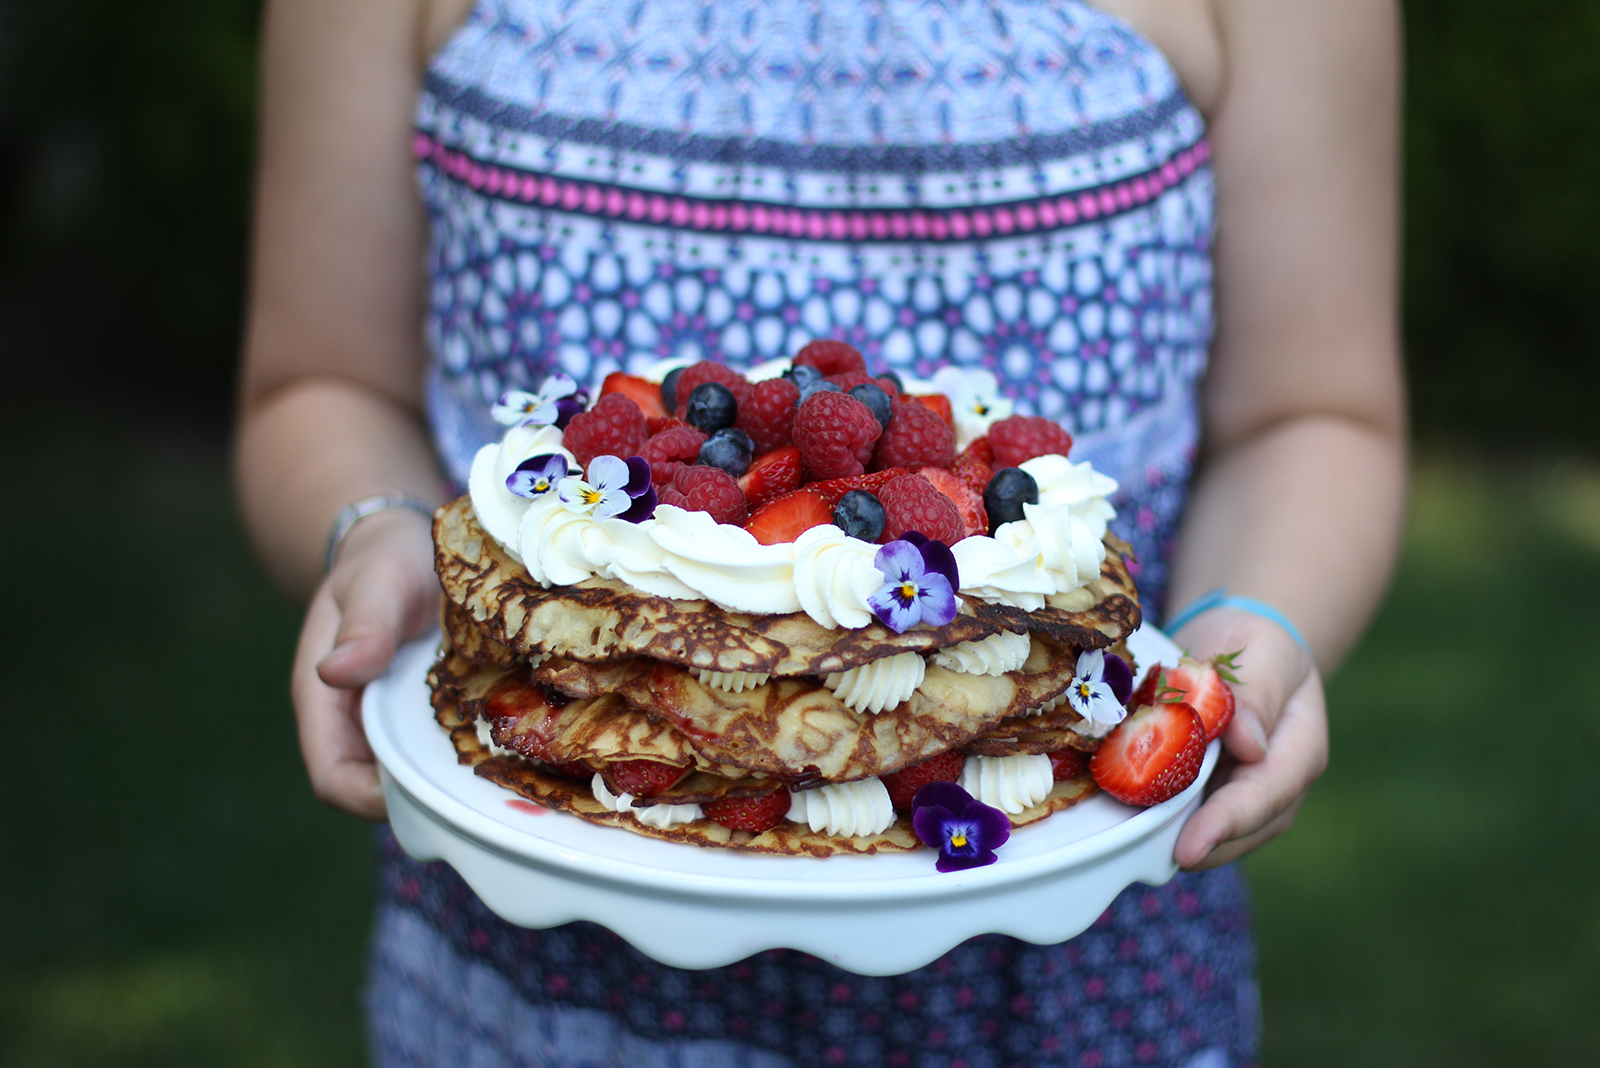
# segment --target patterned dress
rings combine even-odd
[[[714,356],[737,367],[792,353],[813,337],[847,338],[880,365],[925,378],[943,364],[989,368],[1020,411],[1059,419],[1076,437],[1073,454],[1118,479],[1116,531],[1135,545],[1146,612],[1158,617],[1172,536],[1183,506],[1198,433],[1195,396],[1211,332],[1213,190],[1204,125],[1160,52],[1118,20],[1075,0],[484,0],[430,64],[413,143],[431,223],[428,411],[446,468],[462,484],[474,451],[500,434],[486,410],[505,388],[534,386],[556,369],[588,383],[668,357]],[[375,1060],[382,1065],[678,1066],[883,1065],[913,1068],[1152,1065],[1220,1068],[1254,1063],[1259,1025],[1248,904],[1232,867],[1127,890],[1082,937],[1046,948],[995,935],[972,939],[926,968],[895,978],[860,978],[798,952],[774,951],[703,973],[660,966],[592,923],[531,932],[499,921],[446,865],[412,862],[386,834],[369,1004]]]

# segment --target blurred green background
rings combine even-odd
[[[358,1002],[371,881],[367,830],[315,804],[298,763],[284,680],[297,614],[254,568],[230,501],[224,443],[238,327],[251,142],[257,4],[242,0],[0,0],[0,491],[14,520],[0,526],[11,578],[1,641],[13,728],[0,752],[0,1065],[348,1065],[362,1060]],[[1592,756],[1600,746],[1600,704],[1581,672],[1600,639],[1593,613],[1568,609],[1600,596],[1600,389],[1600,1],[1412,0],[1407,5],[1406,329],[1419,445],[1412,520],[1394,592],[1330,693],[1335,760],[1291,836],[1254,857],[1269,1065],[1457,1066],[1600,1063],[1600,1025],[1587,1013],[1600,987],[1600,794]]]

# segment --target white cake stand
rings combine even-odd
[[[1173,845],[1216,763],[1219,745],[1210,745],[1198,780],[1180,795],[1146,810],[1131,808],[1100,794],[1063,813],[1014,832],[994,865],[956,873],[937,873],[932,850],[816,859],[698,848],[651,839],[532,805],[459,764],[447,735],[433,719],[425,677],[439,640],[436,634],[404,646],[386,675],[367,687],[363,701],[364,729],[380,764],[393,831],[410,856],[450,863],[496,914],[521,927],[545,928],[580,919],[601,923],[659,962],[683,968],[719,967],[780,946],[808,952],[858,974],[899,974],[929,963],[969,937],[994,931],[1044,945],[1067,940],[1089,927],[1122,889],[1136,881],[1158,886],[1174,876]],[[1179,650],[1154,628],[1143,628],[1128,639],[1138,663],[1175,662]]]

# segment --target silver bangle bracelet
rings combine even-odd
[[[403,494],[386,494],[361,499],[346,506],[338,513],[328,539],[325,557],[325,573],[331,571],[341,543],[360,520],[383,511],[395,508],[405,508],[416,512],[431,520],[436,509],[422,500]]]

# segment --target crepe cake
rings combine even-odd
[[[885,545],[927,542],[918,532],[841,526],[838,509],[780,541],[758,539],[761,507],[741,525],[666,490],[688,480],[651,469],[645,518],[597,517],[579,498],[608,492],[595,468],[594,424],[628,404],[639,411],[614,450],[649,453],[652,439],[683,427],[673,387],[710,381],[744,392],[785,372],[799,381],[868,379],[821,360],[810,376],[773,364],[744,378],[719,365],[695,365],[664,382],[613,374],[590,410],[560,429],[559,402],[587,401],[566,382],[502,399],[496,415],[545,413],[552,422],[519,422],[477,455],[467,493],[438,510],[434,526],[437,570],[445,593],[442,647],[429,678],[437,717],[464,765],[531,801],[595,822],[677,842],[812,857],[920,848],[908,817],[910,796],[926,781],[953,780],[1022,827],[1071,806],[1096,791],[1084,762],[1114,722],[1086,716],[1072,696],[1085,657],[1128,656],[1124,640],[1141,620],[1124,544],[1106,531],[1114,482],[1066,458],[1066,433],[1036,433],[1045,421],[1012,417],[981,372],[956,383],[953,400],[927,385],[877,379],[892,405],[882,438],[914,404],[949,428],[941,467],[916,477],[934,485],[938,471],[984,468],[971,483],[986,489],[1000,463],[1027,473],[1033,504],[990,500],[1018,517],[991,525],[979,501],[976,521],[941,531],[956,570],[953,612],[907,623],[874,612]],[[884,477],[907,478],[881,442],[848,478],[894,499]],[[826,489],[807,459],[797,480],[775,503]],[[961,508],[923,518],[934,525],[973,505],[975,491],[949,498]],[[548,473],[543,487],[529,486],[534,469]],[[793,448],[786,440],[753,460]]]

